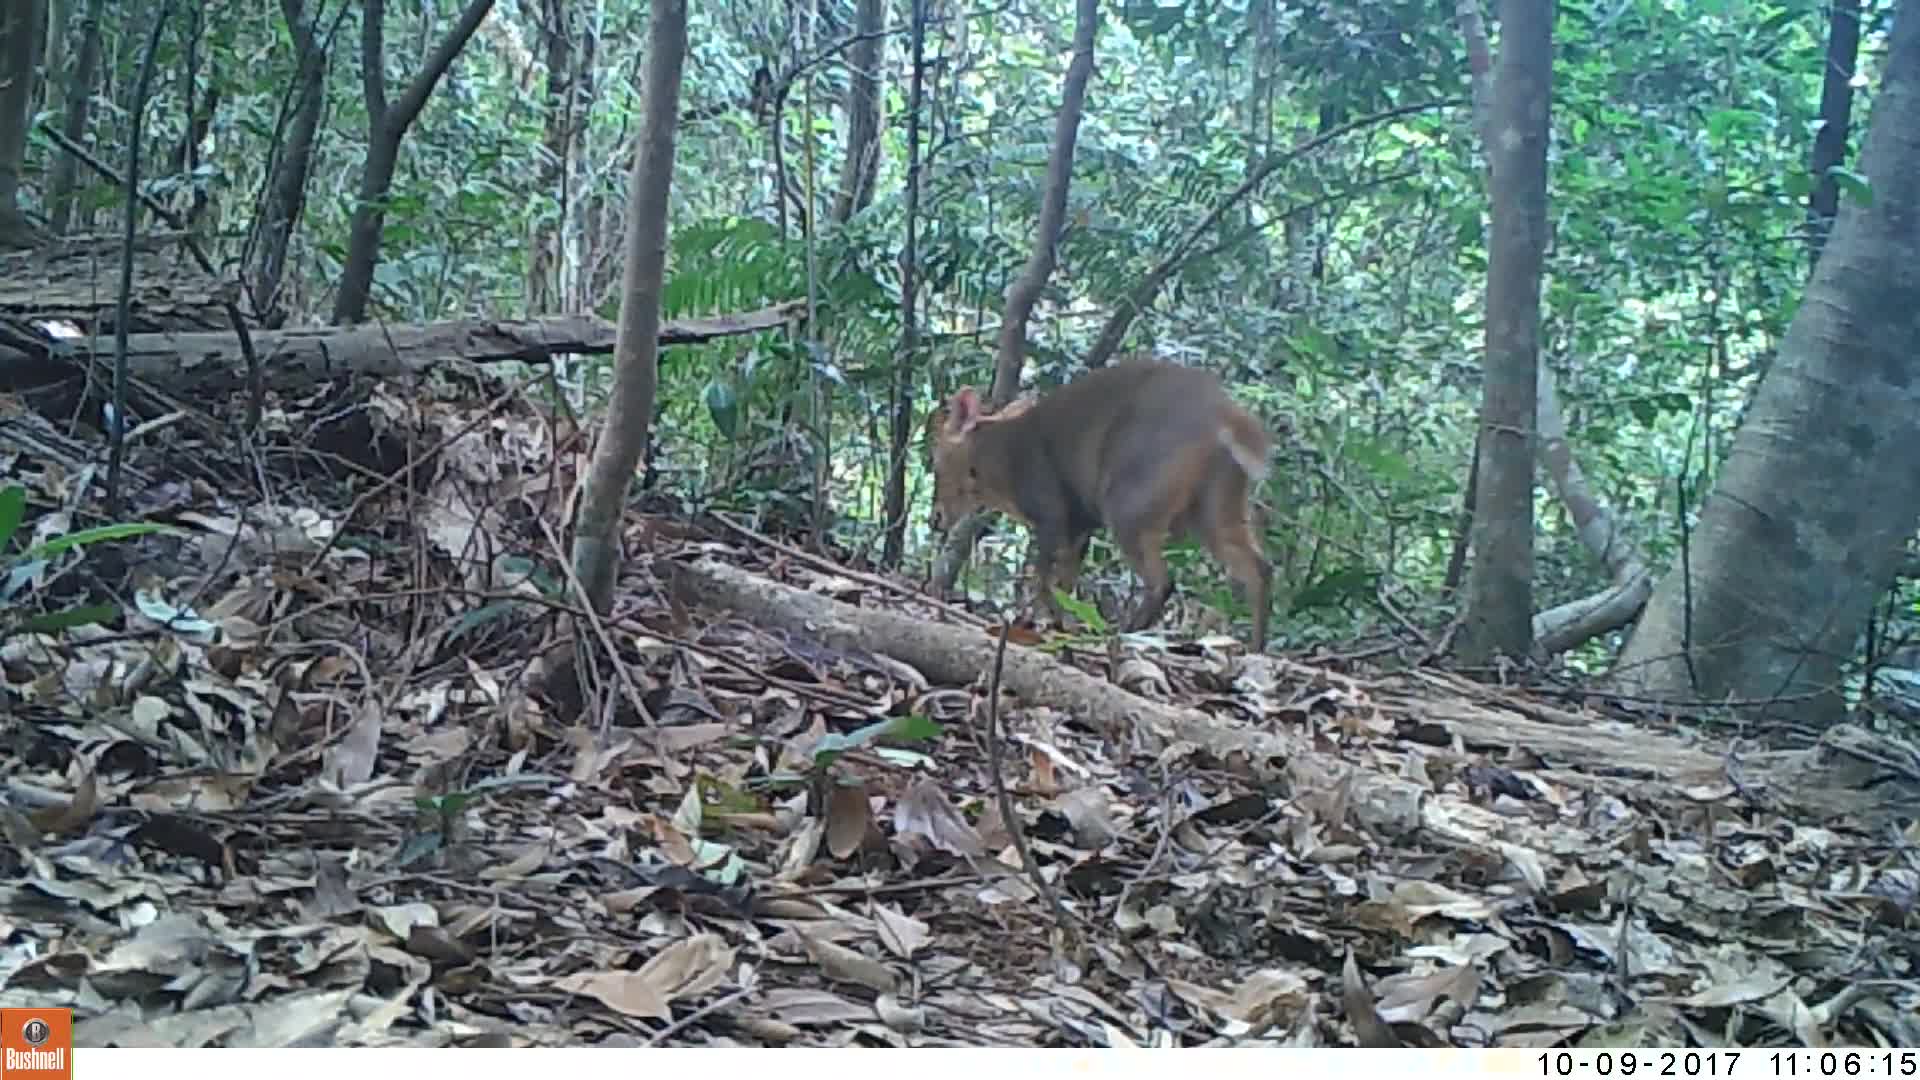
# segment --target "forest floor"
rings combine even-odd
[[[615,610],[586,623],[560,605],[570,491],[586,451],[530,412],[373,391],[362,456],[413,440],[358,476],[298,441],[316,415],[268,413],[269,449],[249,454],[178,425],[131,445],[133,516],[171,521],[177,530],[59,557],[13,602],[51,611],[95,584],[122,598],[126,624],[4,640],[6,881],[0,883],[0,1005],[73,1005],[80,1046],[714,1044],[1758,1046],[1920,1044],[1914,989],[1916,849],[1899,829],[1789,812],[1761,748],[1730,723],[1611,713],[1580,688],[1502,689],[1387,654],[1248,657],[1226,638],[1137,647],[1014,633],[990,704],[998,641],[988,620],[928,599],[914,582],[855,572],[729,521],[629,513]],[[62,515],[83,479],[0,438],[0,471],[28,486],[30,540],[103,521],[91,500]],[[591,675],[584,720],[539,690],[565,656]],[[383,480],[413,460],[412,484]]]

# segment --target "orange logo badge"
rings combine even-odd
[[[71,1010],[67,1008],[0,1008],[0,1080],[72,1080],[72,1025]]]

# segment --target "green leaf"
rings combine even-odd
[[[710,813],[749,813],[761,809],[761,805],[750,792],[734,785],[728,784],[713,776],[702,774],[696,778],[695,782],[699,791],[703,815]]]
[[[1759,128],[1763,124],[1759,115],[1751,109],[1719,109],[1707,117],[1708,132],[1717,139],[1740,135],[1746,131]]]
[[[731,439],[737,437],[739,415],[737,399],[730,382],[715,380],[708,383],[704,393],[705,403],[716,427],[722,434]]]
[[[59,537],[29,549],[21,555],[21,559],[44,558],[72,548],[93,543],[123,539],[154,533],[179,533],[173,526],[156,523],[124,523],[91,528]]]
[[[1789,197],[1796,199],[1803,199],[1812,192],[1814,185],[1813,179],[1805,170],[1794,170],[1787,173],[1782,179],[1782,188]]]
[[[26,491],[22,485],[14,484],[0,490],[0,548],[2,550],[23,519],[26,502]]]
[[[446,636],[446,641],[450,644],[481,627],[507,616],[518,606],[515,601],[499,600],[463,614],[454,621]]]
[[[120,613],[119,606],[110,604],[78,606],[59,611],[32,616],[22,621],[20,626],[23,630],[53,633],[84,625],[103,624],[108,623]]]
[[[936,722],[920,714],[914,713],[903,717],[893,718],[889,723],[891,730],[886,733],[889,737],[905,741],[932,741],[944,735],[944,728]]]
[[[1051,592],[1063,608],[1097,634],[1103,634],[1107,632],[1108,627],[1097,608],[1092,603],[1081,600],[1056,587]]]
[[[863,747],[881,738],[924,741],[939,737],[943,730],[938,724],[919,714],[910,714],[906,716],[888,718],[844,734],[831,732],[822,737],[814,751],[815,767],[823,767],[847,751]]]

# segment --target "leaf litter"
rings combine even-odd
[[[927,599],[908,582],[832,563],[717,514],[630,512],[616,609],[575,642],[563,614],[565,501],[584,451],[561,455],[534,410],[445,405],[376,388],[365,412],[380,444],[423,431],[440,451],[406,483],[356,482],[354,497],[309,466],[283,465],[272,500],[236,501],[258,474],[179,430],[133,448],[146,475],[167,475],[168,531],[123,542],[123,621],[0,640],[6,739],[0,1004],[73,1006],[78,1045],[1235,1045],[1614,1046],[1917,1045],[1914,827],[1896,815],[1913,801],[1920,755],[1892,735],[1849,727],[1792,746],[1733,741],[1724,727],[1630,717],[1573,687],[1497,688],[1406,661],[1415,648],[1246,658],[1226,638],[1068,649],[1056,657],[1147,701],[1203,711],[1206,738],[1151,737],[1127,720],[1000,694],[1006,820],[984,746],[989,678],[936,678],[882,637],[860,648],[689,603],[668,585],[669,568],[715,559],[858,611],[893,610],[961,634],[986,634],[990,621]],[[22,460],[36,541],[72,530],[72,477]],[[540,679],[568,651],[593,656],[588,706],[567,710]],[[53,605],[87,556],[71,551],[39,571]],[[1012,649],[1050,644],[1016,627]],[[1029,878],[1021,838],[1047,888]],[[300,428],[274,410],[269,431]]]

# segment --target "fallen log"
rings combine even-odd
[[[1037,650],[1008,643],[1001,684],[1027,704],[1049,706],[1078,717],[1121,742],[1158,743],[1161,755],[1177,752],[1176,743],[1198,747],[1227,764],[1255,773],[1287,776],[1296,792],[1308,793],[1351,810],[1360,822],[1382,835],[1400,835],[1422,826],[1423,804],[1432,794],[1414,783],[1351,766],[1334,755],[1311,750],[1305,739],[1249,729],[1189,707],[1151,700],[1083,672]],[[911,666],[935,684],[968,685],[990,670],[997,641],[992,632],[853,605],[765,579],[714,558],[656,564],[656,569],[684,603],[730,612],[758,626],[785,630],[840,650],[856,649],[881,654]],[[1462,819],[1458,809],[1448,811],[1447,820],[1457,825]]]
[[[326,379],[350,375],[386,377],[420,373],[455,359],[476,363],[512,361],[544,363],[561,354],[609,355],[615,346],[616,325],[592,314],[577,314],[518,320],[469,319],[434,323],[258,330],[249,333],[269,389],[297,390]],[[238,338],[231,332],[155,332],[128,335],[128,370],[134,376],[180,396],[221,394],[247,386],[247,368]],[[665,321],[658,336],[661,346],[684,345],[776,328],[800,316],[805,304],[794,301],[751,312]],[[83,366],[89,355],[105,361],[115,353],[111,334],[92,339],[72,338],[47,346],[48,355]],[[10,363],[0,367],[0,386],[12,383]]]
[[[1372,686],[1373,707],[1446,730],[1472,744],[1529,748],[1549,755],[1550,764],[1526,770],[1555,787],[1586,787],[1631,799],[1702,808],[1711,804],[1755,805],[1796,818],[1852,828],[1871,827],[1920,806],[1920,751],[1846,724],[1809,749],[1750,751],[1730,756],[1701,749],[1683,739],[1594,717],[1537,707],[1538,719],[1476,704],[1463,686],[1442,697],[1444,680],[1400,677]],[[1133,741],[1170,758],[1182,743],[1205,751],[1230,767],[1276,778],[1327,821],[1352,813],[1355,822],[1384,837],[1422,830],[1439,842],[1480,851],[1515,844],[1541,851],[1556,849],[1553,828],[1476,804],[1455,782],[1437,786],[1420,766],[1405,779],[1360,767],[1319,749],[1283,723],[1274,731],[1253,729],[1234,719],[1143,697],[1037,650],[1008,643],[1001,684],[1027,704],[1057,707],[1124,742]],[[880,653],[912,666],[935,685],[984,685],[997,641],[992,631],[858,606],[765,579],[712,557],[654,564],[683,603],[730,612],[755,625],[803,636],[833,648]],[[1448,771],[1471,761],[1444,747],[1408,747]],[[1406,694],[1418,682],[1430,683],[1425,693]]]

